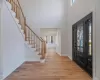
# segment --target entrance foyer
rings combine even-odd
[[[36,62],[26,62],[16,70],[9,76],[4,80],[92,80],[90,76],[76,64],[67,57],[62,57],[55,53],[48,53],[46,59],[46,63],[42,64],[44,63]]]

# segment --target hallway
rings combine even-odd
[[[67,57],[60,57],[58,54],[54,53],[48,53],[46,60],[46,63],[43,64],[38,62],[27,62],[25,63],[14,72],[7,78],[4,80],[92,80],[86,72],[85,72],[73,62]]]

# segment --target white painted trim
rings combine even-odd
[[[58,52],[57,54],[61,56],[60,52],[59,54]]]
[[[68,54],[61,54],[61,56],[68,56],[69,59],[72,60],[72,57],[67,55]]]
[[[70,57],[68,58],[72,60],[72,57],[71,56],[67,56]]]
[[[1,11],[0,16],[0,57],[1,55],[0,59],[1,57],[0,61],[1,59],[0,64],[2,72],[0,72],[0,80],[3,80],[3,58],[2,55],[3,57],[2,51],[3,53],[2,49],[2,45],[1,41],[2,43],[1,34],[1,28],[3,25],[2,24],[2,20],[1,20],[3,16],[2,17],[3,11],[3,0],[0,7]]]
[[[96,76],[96,21],[95,23],[96,19],[96,10],[95,12],[96,9],[94,7],[93,12],[93,80],[95,80],[98,79],[94,76]],[[94,79],[94,78],[95,78],[96,79]]]

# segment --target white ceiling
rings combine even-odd
[[[30,26],[36,26],[34,27],[38,26],[36,27],[46,28],[57,27],[62,25],[65,17],[65,12],[64,14],[65,10],[64,11],[65,7],[65,1],[67,0],[19,0],[25,15],[27,17],[27,21]]]

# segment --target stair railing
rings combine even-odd
[[[32,44],[32,48],[35,48],[37,52],[38,50],[39,54],[40,56],[41,54],[41,59],[45,59],[46,51],[46,42],[40,37],[27,25],[26,20],[26,19],[23,12],[19,2],[18,0],[7,0],[12,6],[12,10],[16,13],[16,17],[19,21],[19,23],[21,26],[21,27],[24,31],[25,37],[25,41],[27,41],[31,46]]]

